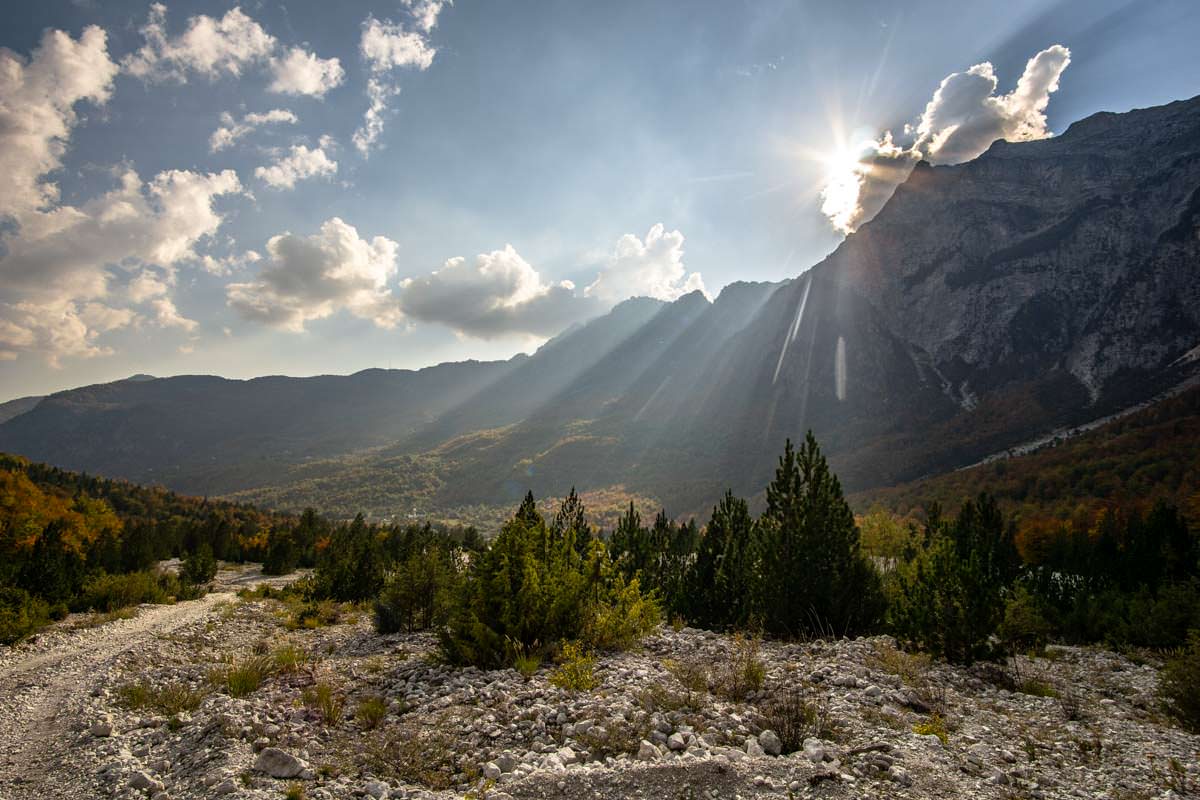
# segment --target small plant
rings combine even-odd
[[[560,656],[560,666],[551,675],[549,679],[554,686],[572,691],[586,691],[595,688],[598,684],[593,672],[596,659],[579,644],[574,642],[564,642]]]
[[[944,718],[939,714],[933,713],[923,722],[918,723],[913,726],[913,732],[919,735],[935,735],[944,745],[948,744],[949,735]]]
[[[303,784],[297,783],[291,783],[285,791],[284,796],[286,800],[307,800],[307,795]]]
[[[1066,721],[1078,721],[1084,719],[1085,715],[1082,703],[1078,695],[1068,690],[1059,693],[1058,698],[1059,707]]]
[[[269,656],[257,655],[214,671],[210,676],[211,682],[221,688],[230,696],[236,698],[245,697],[258,689],[264,680],[270,676],[274,670],[274,662]]]
[[[869,660],[869,664],[874,668],[900,677],[903,683],[909,686],[924,686],[927,674],[931,661],[930,657],[923,653],[908,653],[895,647],[884,644],[876,644],[874,653]]]
[[[117,691],[118,703],[127,709],[152,709],[165,716],[174,717],[182,713],[195,711],[200,705],[207,694],[203,689],[191,687],[183,683],[174,683],[158,688],[152,686],[145,680],[120,686]]]
[[[690,661],[682,661],[667,660],[662,663],[667,670],[683,687],[687,693],[687,705],[693,705],[693,698],[707,694],[709,685],[709,678],[707,670],[700,664]]]
[[[272,655],[275,668],[278,672],[289,674],[296,673],[308,660],[308,654],[304,649],[291,643],[287,643],[277,648]]]
[[[303,691],[303,701],[306,706],[318,710],[325,724],[331,726],[337,726],[341,721],[344,709],[345,698],[337,693],[329,683],[322,681]]]
[[[765,666],[759,656],[760,644],[758,638],[749,638],[737,633],[733,640],[733,649],[728,662],[720,670],[717,676],[715,689],[717,693],[731,700],[739,701],[744,700],[747,693],[761,689],[765,679]]]
[[[765,726],[776,733],[782,744],[784,753],[796,752],[802,748],[805,739],[811,737],[826,739],[838,739],[838,732],[831,715],[825,707],[817,702],[811,702],[799,691],[792,690],[777,697],[764,710]]]
[[[533,677],[541,666],[541,658],[537,654],[529,653],[523,653],[513,656],[513,668],[518,671],[521,675],[528,679]]]
[[[1189,646],[1182,654],[1168,660],[1161,674],[1158,693],[1166,712],[1173,717],[1186,729],[1200,734],[1200,631],[1192,630],[1189,636]]]
[[[139,681],[134,683],[127,684],[117,687],[117,700],[119,705],[131,710],[141,709],[149,707],[153,693],[153,689],[147,681]]]
[[[355,714],[355,718],[364,729],[371,730],[377,728],[386,716],[388,708],[387,702],[381,697],[376,695],[364,699],[358,703]]]

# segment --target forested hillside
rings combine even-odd
[[[1032,453],[1005,458],[894,487],[855,493],[848,498],[857,510],[885,509],[906,516],[936,501],[949,509],[985,490],[991,493],[1005,509],[1019,516],[1025,523],[1093,517],[1102,508],[1148,509],[1160,500],[1179,506],[1195,523],[1200,521],[1200,386],[1073,438],[1054,442]]]

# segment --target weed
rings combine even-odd
[[[165,716],[172,717],[182,713],[196,711],[208,693],[201,688],[193,688],[183,683],[171,683],[157,689],[144,680],[120,686],[117,691],[119,704],[129,709],[152,709]]]
[[[595,688],[598,684],[594,674],[595,657],[589,652],[584,650],[580,644],[572,642],[564,642],[560,656],[560,665],[551,675],[549,679],[554,686],[571,691],[587,691]]]
[[[285,800],[307,800],[307,796],[304,785],[297,782],[289,785],[284,794]]]
[[[904,684],[911,686],[924,686],[931,660],[927,654],[921,653],[911,654],[892,646],[880,643],[876,643],[873,655],[867,660],[870,666],[881,671],[896,675],[901,678]]]
[[[229,664],[210,673],[210,681],[223,690],[230,696],[236,698],[244,697],[256,691],[261,685],[274,671],[274,662],[270,657],[263,655],[256,655],[237,663]]]
[[[272,655],[275,668],[278,672],[289,674],[295,673],[310,660],[307,652],[302,648],[291,643],[287,643],[277,648]]]
[[[325,724],[334,727],[340,723],[343,715],[345,701],[343,696],[336,692],[329,683],[321,681],[303,691],[303,700],[304,704],[319,711]]]
[[[782,743],[784,754],[801,750],[805,738],[813,737],[825,739],[837,739],[839,734],[831,714],[820,702],[811,702],[799,691],[792,690],[776,697],[764,710],[765,726],[776,733]]]
[[[761,690],[765,679],[765,666],[759,656],[760,642],[758,638],[748,638],[738,633],[733,640],[733,649],[729,659],[719,670],[714,687],[716,693],[731,700],[737,701],[744,700],[748,692]]]
[[[949,735],[944,718],[939,713],[933,713],[924,722],[918,723],[913,726],[913,732],[919,735],[934,735],[945,745],[948,743]]]
[[[393,728],[363,737],[355,743],[355,749],[361,756],[370,770],[381,777],[391,777],[407,783],[416,783],[435,790],[450,789],[454,784],[453,774],[457,771],[450,738],[439,730],[435,720],[434,724],[417,727]]]
[[[357,706],[355,714],[356,719],[364,729],[371,730],[377,728],[386,716],[388,708],[387,702],[381,696],[370,696],[360,701]]]
[[[527,679],[532,678],[537,672],[541,665],[541,656],[531,653],[520,653],[513,656],[512,665],[519,673]]]

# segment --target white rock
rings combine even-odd
[[[670,751],[681,751],[687,748],[686,742],[682,734],[677,732],[671,734],[667,739],[666,744]]]
[[[803,748],[804,755],[811,762],[817,764],[821,763],[825,760],[826,752],[823,743],[817,739],[811,737],[804,739]]]
[[[759,734],[758,741],[764,752],[769,755],[774,756],[780,755],[782,748],[782,742],[774,731],[768,729],[763,731]]]
[[[297,777],[308,767],[305,763],[293,755],[277,748],[267,747],[260,752],[254,763],[254,769],[280,779]]]
[[[494,781],[499,779],[503,773],[500,767],[494,762],[488,762],[483,765],[482,772],[483,775],[486,779]]]
[[[647,740],[642,740],[637,755],[637,759],[643,761],[657,761],[660,757],[660,752],[657,747]]]

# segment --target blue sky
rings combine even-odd
[[[670,298],[699,287],[713,297],[730,281],[790,278],[814,264],[868,216],[918,157],[949,164],[981,153],[994,138],[1037,138],[1098,110],[1126,110],[1193,96],[1200,85],[1200,6],[1190,0],[972,3],[952,2],[501,2],[416,0],[379,2],[144,3],[50,0],[6,5],[0,25],[0,163],[14,187],[0,205],[0,400],[132,375],[345,373],[372,366],[417,367],[446,360],[508,357],[634,293]],[[375,96],[381,128],[370,142],[364,115]],[[215,150],[212,137],[221,127],[230,133]]]

